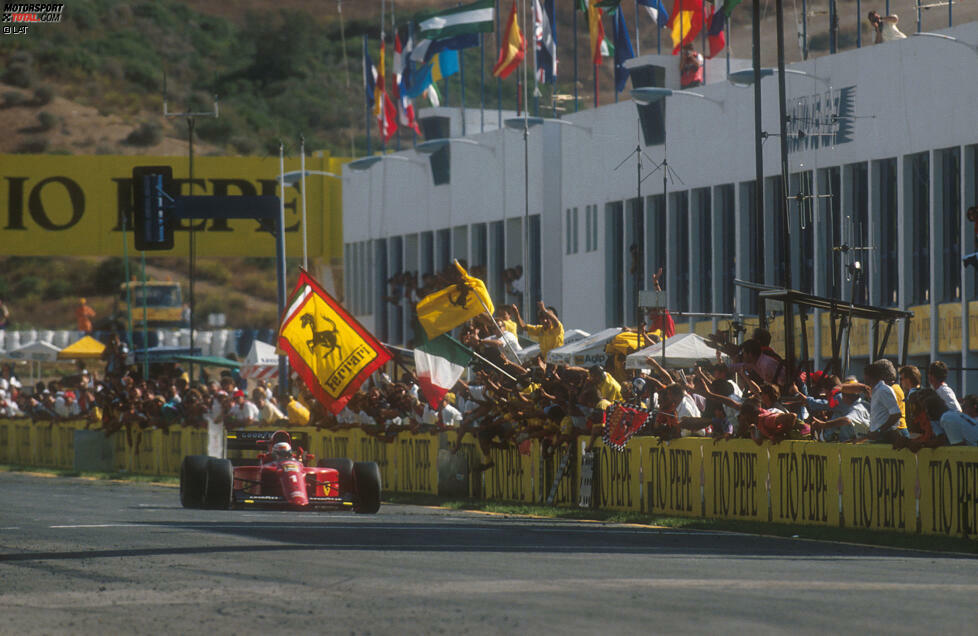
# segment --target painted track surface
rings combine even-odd
[[[633,526],[508,518],[409,506],[385,505],[377,516],[319,513],[183,510],[175,488],[0,473],[0,633],[279,633],[294,630],[316,633],[473,633],[536,632],[823,633],[830,630],[903,633],[971,633],[978,617],[978,560],[967,557],[722,533],[660,530]]]

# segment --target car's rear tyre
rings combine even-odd
[[[206,481],[207,466],[209,457],[198,455],[184,456],[181,464],[180,475],[180,497],[181,505],[186,508],[199,508],[203,506]]]
[[[353,468],[356,485],[356,498],[354,506],[354,512],[362,514],[373,514],[379,511],[381,500],[381,474],[377,462],[355,462]]]
[[[211,509],[229,509],[232,501],[233,477],[233,467],[231,461],[226,459],[209,458],[206,467],[206,480],[204,492],[204,507]]]
[[[320,460],[317,464],[318,467],[334,469],[338,471],[339,491],[340,496],[354,492],[354,463],[351,459],[345,458],[331,458]]]

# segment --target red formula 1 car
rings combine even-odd
[[[180,474],[180,498],[182,506],[190,508],[225,509],[233,507],[259,506],[297,510],[318,509],[351,509],[358,513],[373,514],[379,510],[381,498],[381,474],[376,462],[354,462],[349,459],[325,459],[312,466],[315,458],[300,448],[292,449],[292,435],[285,431],[235,431],[228,435],[229,449],[259,450],[257,459],[231,460],[198,455],[184,456]]]

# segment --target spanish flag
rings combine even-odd
[[[497,62],[492,71],[494,77],[505,79],[515,70],[519,67],[525,56],[526,44],[519,27],[517,16],[516,0],[514,0],[502,41]]]
[[[392,357],[382,344],[350,315],[304,270],[300,270],[298,282],[290,297],[289,305],[283,315],[278,337],[278,348],[288,356],[292,368],[302,379],[312,394],[330,411],[338,413],[367,377]]]
[[[477,278],[471,276],[456,262],[456,266],[461,278],[460,282],[425,297],[417,304],[418,319],[427,335],[432,340],[484,312],[493,313],[494,307],[484,282]]]
[[[588,3],[588,22],[591,56],[593,65],[600,65],[606,52],[604,47],[605,37],[605,33],[602,22],[603,11],[593,1]]]
[[[673,11],[666,26],[670,31],[674,47],[673,52],[674,56],[679,53],[681,46],[694,41],[695,37],[700,31],[704,22],[704,13],[703,0],[674,0]]]

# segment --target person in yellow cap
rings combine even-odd
[[[90,334],[92,331],[92,318],[96,316],[94,309],[87,305],[85,298],[79,298],[79,302],[75,309],[75,315],[77,322],[77,326],[78,330],[85,334]]]

